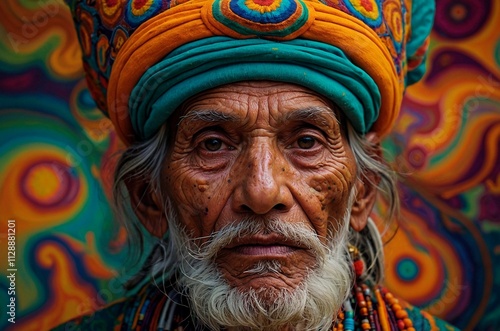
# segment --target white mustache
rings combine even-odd
[[[211,234],[206,242],[198,247],[195,242],[208,237],[191,238],[192,244],[190,250],[190,255],[196,259],[205,259],[210,260],[214,259],[221,250],[236,240],[246,237],[260,234],[265,235],[276,233],[285,240],[300,246],[306,247],[311,250],[314,255],[318,257],[323,257],[331,250],[322,243],[317,234],[311,229],[301,223],[290,223],[278,218],[266,219],[254,217],[250,217],[229,224],[220,230]]]

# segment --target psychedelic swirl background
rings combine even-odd
[[[120,146],[108,121],[102,117],[91,98],[84,81],[80,53],[69,12],[61,0],[1,0],[0,5],[0,248],[0,330],[46,330],[72,317],[95,309],[124,295],[121,285],[134,272],[123,267],[128,255],[124,247],[126,236],[122,228],[114,222],[108,203],[111,172]],[[389,157],[404,175],[401,184],[403,207],[398,231],[387,243],[387,285],[397,295],[466,330],[500,330],[500,27],[500,2],[491,0],[438,0],[436,21],[428,64],[429,70],[421,83],[408,89],[403,112],[393,133],[384,143]],[[7,277],[7,219],[16,219],[16,325],[8,324],[5,310],[9,283]]]

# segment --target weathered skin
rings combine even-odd
[[[354,185],[363,186],[356,178],[355,160],[331,103],[306,88],[290,84],[269,82],[244,82],[216,88],[195,96],[183,107],[172,148],[165,162],[162,181],[163,189],[172,200],[183,226],[202,244],[211,233],[247,216],[261,216],[262,220],[279,217],[283,221],[302,224],[311,229],[324,241],[330,231],[334,234],[347,208],[349,193]],[[215,261],[229,284],[244,291],[250,289],[294,289],[303,281],[309,269],[315,266],[315,258],[307,249],[285,241],[277,234],[263,234],[233,243],[221,251]],[[257,261],[266,259],[280,261],[283,273],[279,274],[245,274]],[[318,108],[324,111],[306,111],[312,108]]]

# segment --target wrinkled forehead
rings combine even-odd
[[[268,81],[246,81],[226,85],[208,90],[198,94],[188,100],[175,111],[169,129],[176,132],[180,128],[186,135],[202,128],[222,125],[234,128],[245,129],[265,129],[271,132],[277,132],[294,123],[315,126],[327,133],[332,134],[336,133],[345,134],[348,120],[337,105],[327,98],[308,88],[296,84]]]
[[[221,121],[239,123],[250,121],[254,122],[259,120],[267,122],[271,125],[279,125],[286,121],[313,120],[326,124],[334,121],[338,123],[345,118],[337,106],[328,98],[306,87],[289,83],[266,81],[243,81],[214,88],[195,95],[182,104],[176,111],[178,118],[177,124],[183,122],[191,123],[195,121],[217,122]]]

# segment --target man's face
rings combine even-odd
[[[190,100],[182,110],[174,141],[163,170],[162,187],[172,201],[181,226],[200,245],[206,243],[213,234],[230,225],[235,225],[250,217],[258,223],[273,219],[302,226],[314,232],[324,245],[335,236],[348,206],[348,199],[356,178],[356,168],[354,158],[334,111],[326,100],[308,89],[291,84],[267,82],[247,82],[227,85],[207,91]],[[214,257],[217,267],[229,285],[242,291],[265,288],[294,290],[304,281],[310,270],[315,268],[317,261],[311,250],[306,246],[285,238],[278,233],[263,233],[236,238]],[[280,272],[247,273],[260,261],[277,261],[281,267]]]

